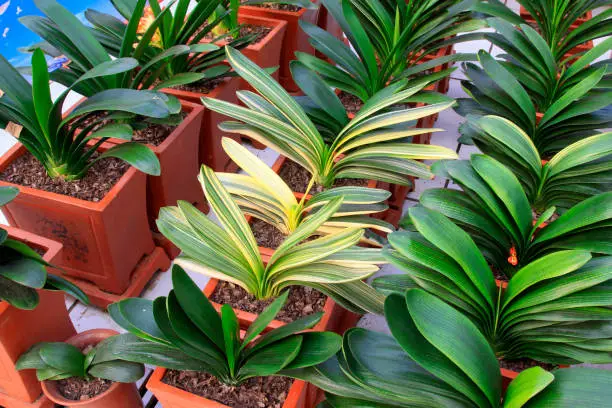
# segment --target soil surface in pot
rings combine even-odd
[[[258,245],[266,248],[275,249],[279,247],[284,240],[286,236],[279,230],[273,226],[261,220],[257,219],[253,219],[250,225],[253,232]]]
[[[250,45],[254,45],[262,41],[273,29],[269,27],[250,24],[245,24],[240,27],[239,38],[254,35],[254,38]],[[214,34],[210,32],[204,36],[204,39],[209,41],[213,40],[218,36]],[[224,41],[229,42],[233,41],[235,37],[231,35],[223,38]],[[203,27],[198,30],[198,33],[206,26],[205,24]]]
[[[135,131],[133,135],[133,141],[136,142],[157,146],[161,145],[172,133],[179,125],[157,124],[149,124],[146,128]],[[188,116],[188,113],[182,111],[181,115],[183,120]]]
[[[252,6],[263,8],[285,11],[293,12],[297,12],[301,10],[302,9],[300,6],[284,4],[266,3],[262,3],[264,4],[255,4]]]
[[[287,323],[294,321],[302,317],[323,311],[327,297],[323,294],[309,287],[297,286],[291,286],[289,296],[287,301],[275,319]],[[221,304],[228,304],[237,309],[248,312],[258,314],[262,312],[273,300],[260,301],[256,299],[239,286],[225,281],[220,281],[209,299],[214,302]]]
[[[217,79],[207,80],[209,79],[188,84],[173,87],[173,89],[197,93],[207,94],[211,93],[214,89],[224,82],[224,78],[215,78]]]
[[[310,181],[311,177],[310,173],[305,169],[296,163],[286,159],[279,172],[279,175],[287,184],[292,191],[297,192],[304,193],[306,190]],[[368,185],[368,180],[362,179],[337,179],[332,187],[353,186],[364,187]],[[324,190],[324,188],[320,185],[315,183],[309,193],[311,194],[315,194]]]
[[[192,394],[216,401],[234,408],[281,408],[287,396],[293,380],[285,377],[257,377],[249,379],[239,386],[233,387],[221,383],[214,377],[205,373],[190,371],[167,370],[162,380],[166,384],[186,391]]]
[[[67,379],[56,381],[58,391],[65,399],[76,401],[88,400],[104,392],[109,389],[113,382],[109,380],[97,378],[90,380],[83,379],[83,378],[72,377]]]
[[[347,113],[352,114],[356,114],[360,110],[364,103],[356,96],[342,91],[338,95],[339,99],[347,110]]]
[[[527,369],[538,366],[548,371],[551,371],[559,367],[552,364],[540,362],[527,358],[522,359],[512,360],[499,360],[500,366],[502,368],[514,371],[515,372],[521,372]]]
[[[26,152],[10,164],[0,175],[0,180],[36,189],[64,195],[88,201],[97,202],[102,200],[105,196],[126,172],[130,166],[124,161],[114,158],[108,158],[95,162],[83,179],[72,181],[66,181],[60,178],[53,179],[47,175],[45,168],[32,154]]]

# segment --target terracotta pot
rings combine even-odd
[[[247,24],[271,28],[270,32],[256,44],[251,44],[241,51],[243,54],[259,66],[265,68],[279,66],[281,54],[288,24],[283,20],[245,14],[241,7],[239,11],[238,22],[241,24]],[[241,78],[240,89],[253,90],[247,82]],[[279,78],[279,69],[272,75],[277,81]]]
[[[108,390],[90,399],[80,401],[68,400],[61,395],[58,390],[56,381],[43,381],[42,386],[43,392],[49,399],[57,404],[69,408],[73,407],[92,408],[107,408],[111,407],[132,408],[137,408],[143,406],[141,398],[135,383],[113,383]],[[70,338],[67,342],[79,348],[83,349],[89,346],[95,346],[106,338],[119,334],[116,331],[107,329],[95,329],[80,333]]]
[[[226,135],[217,127],[220,123],[230,119],[228,117],[204,108],[200,137],[199,152],[199,161],[217,171],[233,172],[238,168],[222,149],[221,142],[222,137],[227,136],[239,142],[239,136],[232,134]],[[201,104],[201,97],[205,96],[234,103],[238,103],[236,93],[239,88],[240,82],[240,78],[235,77],[226,79],[208,94],[187,91],[168,88],[162,90],[164,93],[175,96],[181,100],[197,104]]]
[[[3,209],[11,225],[63,243],[64,247],[62,260],[58,263],[66,277],[71,277],[89,296],[93,304],[103,307],[124,297],[137,296],[157,269],[167,270],[170,262],[163,250],[154,245],[146,214],[146,175],[131,167],[100,202],[93,202],[0,181],[0,186],[15,186],[21,193]],[[27,150],[18,143],[0,158],[0,172]]]
[[[155,221],[162,207],[175,205],[179,199],[195,204],[203,202],[200,207],[204,213],[208,210],[201,187],[196,177],[199,172],[199,162],[197,154],[193,154],[199,149],[199,139],[204,109],[202,105],[184,101],[180,101],[184,112],[189,114],[177,128],[159,145],[148,144],[149,148],[154,152],[160,161],[161,169],[161,176],[147,176],[147,210],[150,226],[153,231],[157,231]],[[107,143],[114,144],[121,144],[127,142],[123,140],[110,138]]]
[[[233,408],[209,399],[195,395],[181,389],[165,384],[162,380],[167,370],[158,366],[147,383],[147,389],[152,392],[164,408]],[[295,380],[282,407],[285,408],[305,408],[310,406],[305,404],[307,387],[303,381]]]
[[[292,78],[289,67],[289,62],[295,59],[295,53],[296,51],[314,54],[314,48],[309,44],[308,37],[299,26],[299,20],[306,21],[313,24],[317,24],[319,13],[319,8],[313,10],[307,9],[302,9],[296,12],[284,11],[252,6],[240,6],[240,14],[253,16],[264,17],[286,21],[288,25],[282,48],[280,66],[280,83],[290,92],[298,92],[299,88]]]
[[[47,341],[63,341],[76,333],[67,311],[63,293],[39,290],[40,302],[38,307],[33,310],[22,310],[14,307],[5,302],[0,302],[0,404],[8,408],[19,407],[45,407],[50,405],[49,401],[41,395],[42,390],[33,370],[17,371],[15,365],[20,356],[36,343]],[[62,244],[12,227],[2,226],[8,233],[10,238],[27,244],[31,247],[45,252],[43,257],[48,263],[55,264],[61,262],[62,252]]]

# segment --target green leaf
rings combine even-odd
[[[260,334],[261,334],[280,311],[288,299],[289,292],[288,290],[283,293],[261,312],[249,327],[246,332],[242,343],[241,350],[243,349]]]
[[[157,176],[161,175],[161,166],[159,160],[156,155],[148,146],[132,142],[129,142],[114,146],[104,152],[95,159],[95,161],[101,160],[107,157],[113,157],[121,159],[142,172],[150,175]]]
[[[88,374],[98,378],[107,379],[114,382],[127,383],[134,383],[145,375],[144,365],[137,363],[117,360],[113,361],[107,362],[94,365],[89,369]]]
[[[0,206],[4,206],[5,205],[14,199],[19,193],[19,189],[15,187],[6,186],[2,186],[1,188],[0,186]]]
[[[505,394],[503,408],[521,408],[531,399],[547,387],[551,383],[554,381],[554,375],[546,371],[540,367],[533,367],[522,372],[511,382]]]
[[[84,375],[84,358],[85,358],[80,349],[75,346],[65,343],[46,343],[40,348],[39,352],[42,360],[49,366],[72,376],[83,377]]]

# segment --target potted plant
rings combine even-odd
[[[539,214],[555,205],[559,211],[563,211],[588,198],[607,191],[605,176],[611,165],[609,157],[612,153],[612,133],[607,132],[585,137],[567,146],[553,156],[546,159],[542,156],[527,134],[520,127],[506,119],[496,116],[486,116],[467,119],[466,125],[474,129],[472,141],[483,152],[506,166],[516,175],[524,190],[533,209]],[[433,169],[438,176],[446,176],[443,169],[444,165],[439,165],[440,169]],[[549,134],[550,139],[554,138],[555,134]]]
[[[605,27],[607,19],[609,22],[609,16],[601,15],[596,16],[595,21],[591,23],[592,15],[592,10],[602,5],[583,0],[568,2],[554,0],[556,1],[543,2],[538,0],[520,0],[520,15],[527,23],[534,23],[537,29],[543,36],[553,51],[559,55],[559,59],[564,59],[576,54],[587,51],[593,47],[593,39],[609,35],[611,30],[604,28],[604,33],[597,33],[598,29]],[[577,34],[572,32],[578,28]],[[586,23],[586,27],[580,27]]]
[[[570,408],[580,404],[604,408],[611,395],[608,385],[611,378],[610,370],[580,367],[549,372],[537,367],[524,370],[502,394],[500,371],[495,356],[482,335],[470,320],[437,298],[419,289],[411,289],[404,293],[389,296],[385,304],[385,316],[393,336],[359,328],[352,329],[344,335],[342,350],[337,357],[317,366],[293,371],[290,373],[325,390],[327,398],[319,407],[395,407],[418,406],[499,408],[524,407],[549,407]]]
[[[455,158],[456,154],[449,149],[437,146],[412,144],[407,138],[430,130],[399,126],[442,111],[454,102],[439,103],[417,108],[386,112],[387,108],[416,94],[422,88],[416,87],[403,90],[403,83],[394,84],[376,94],[353,119],[349,119],[344,108],[336,95],[317,74],[302,65],[294,65],[293,70],[295,79],[315,104],[305,108],[288,95],[270,76],[239,53],[228,47],[227,52],[229,62],[235,71],[250,83],[260,94],[238,92],[238,96],[249,108],[205,97],[202,102],[210,109],[234,118],[239,122],[224,122],[220,127],[224,132],[244,134],[275,149],[283,156],[304,169],[300,177],[296,170],[295,178],[311,180],[325,188],[330,188],[340,179],[370,179],[409,186],[411,176],[422,177],[431,177],[428,166],[416,160],[423,159]],[[297,192],[304,192],[293,186],[291,180],[284,180]]]
[[[270,257],[264,257],[260,252],[251,228],[240,209],[212,170],[203,166],[200,175],[200,180],[210,206],[220,222],[220,227],[187,203],[179,202],[177,206],[162,209],[158,223],[159,230],[183,252],[174,263],[214,278],[206,289],[211,299],[234,305],[243,326],[248,326],[256,317],[256,313],[266,306],[265,301],[279,296],[282,290],[290,286],[295,294],[286,309],[285,320],[290,321],[300,316],[312,313],[316,307],[325,309],[327,313],[320,329],[331,330],[341,325],[342,310],[331,299],[353,312],[381,311],[382,297],[362,280],[377,271],[381,258],[379,249],[355,247],[364,233],[361,228],[346,228],[322,237],[313,236],[341,207],[342,197],[332,199],[286,238]],[[283,322],[273,322],[280,327]],[[297,301],[302,307],[295,307]],[[324,294],[332,298],[326,300]]]
[[[499,277],[503,276],[512,277],[518,269],[553,251],[560,249],[584,249],[599,254],[612,255],[609,247],[610,239],[610,229],[607,225],[610,219],[608,211],[612,196],[609,192],[598,194],[576,204],[559,216],[556,207],[533,207],[517,178],[509,170],[489,156],[473,155],[470,161],[446,163],[437,169],[440,176],[449,178],[461,187],[462,191],[433,189],[424,192],[421,197],[420,205],[442,213],[471,235]],[[549,191],[552,198],[564,202],[562,194],[572,195],[571,189],[574,185],[570,181],[566,186],[561,185],[557,191]],[[406,229],[414,229],[412,222],[413,217],[408,216],[401,223]],[[552,175],[565,164],[555,161],[550,168]],[[551,186],[564,181],[563,174],[557,173],[558,179],[552,179]],[[567,173],[580,171],[576,168],[568,168]]]
[[[67,312],[62,291],[69,294],[84,303],[88,302],[87,296],[77,287],[59,276],[49,273],[45,270],[61,259],[61,244],[12,227],[0,226],[0,268],[3,272],[0,284],[0,372],[0,404],[7,406],[23,405],[40,406],[48,405],[48,401],[41,397],[41,389],[34,375],[17,371],[15,365],[19,356],[35,343],[42,341],[60,341],[74,335],[75,331]],[[16,198],[19,191],[12,187],[0,187],[0,207]]]
[[[393,249],[384,253],[387,259],[406,273],[406,276],[396,275],[379,278],[376,284],[394,292],[403,292],[405,287],[420,287],[457,309],[475,324],[487,340],[505,369],[515,371],[539,363],[551,364],[606,363],[612,360],[608,346],[591,348],[592,334],[607,327],[607,320],[599,313],[607,314],[610,304],[606,296],[598,296],[607,292],[612,278],[612,256],[593,257],[587,250],[552,248],[516,271],[505,285],[497,285],[485,258],[471,237],[442,214],[425,208],[412,207],[409,213],[417,232],[400,232],[391,234],[388,239]],[[608,334],[601,333],[597,338],[607,343]]]
[[[5,207],[5,213],[12,225],[51,239],[56,239],[64,244],[63,258],[58,264],[66,275],[77,279],[94,304],[103,304],[123,293],[139,293],[154,272],[167,267],[168,259],[161,248],[155,248],[146,216],[146,174],[159,174],[159,161],[153,152],[144,145],[137,143],[102,146],[109,137],[131,139],[133,130],[128,124],[113,122],[127,113],[148,117],[167,118],[171,113],[172,104],[169,97],[156,92],[125,89],[110,89],[90,97],[64,119],[61,113],[63,103],[71,88],[64,91],[55,102],[51,101],[46,61],[42,52],[38,49],[33,56],[33,84],[28,82],[1,56],[0,88],[6,93],[0,99],[0,115],[2,119],[20,124],[23,128],[15,146],[0,158],[0,185],[18,187],[21,194]],[[102,77],[116,68],[113,63],[88,71],[82,78]]]
[[[233,100],[239,79],[232,78],[227,65],[223,63],[223,50],[213,44],[199,42],[220,20],[210,26],[205,18],[213,13],[219,0],[201,2],[180,26],[172,21],[183,21],[189,1],[183,1],[174,15],[169,8],[161,10],[157,2],[151,2],[150,7],[146,7],[147,1],[127,2],[113,2],[119,12],[126,18],[127,22],[122,21],[113,16],[88,9],[85,14],[94,28],[86,26],[67,10],[53,0],[37,0],[36,5],[45,16],[27,16],[20,19],[23,24],[71,59],[70,64],[51,73],[51,79],[68,86],[73,86],[76,91],[88,97],[103,90],[117,88],[144,89],[155,88],[171,94],[178,92],[182,99],[199,103],[199,96],[189,98],[171,87],[183,87],[199,83],[204,86],[211,83],[217,84],[208,95]],[[199,160],[221,170],[227,170],[228,158],[216,156],[224,154],[219,144],[220,136],[210,112],[204,111],[202,123],[214,123],[209,127],[201,127]],[[73,84],[84,72],[112,60],[110,56],[131,62],[133,66],[104,81],[84,80],[77,85]],[[174,121],[157,122],[145,127],[146,121],[140,120],[136,123],[148,133],[156,133],[165,126],[177,126],[176,116]],[[239,49],[248,44],[249,39],[237,39],[231,43]],[[193,183],[189,191],[193,192],[196,187]],[[189,163],[179,163],[188,168]],[[68,20],[70,24],[60,24]]]
[[[605,63],[594,63],[597,58],[607,52],[612,44],[612,39],[607,39],[568,66],[558,61],[552,51],[542,43],[546,41],[533,29],[526,24],[516,27],[500,19],[488,19],[489,23],[498,32],[485,34],[488,39],[507,53],[503,61],[497,61],[488,53],[480,51],[478,56],[481,67],[468,62],[463,68],[469,79],[461,82],[471,98],[459,99],[456,111],[463,116],[499,115],[516,124],[528,134],[543,159],[548,159],[555,153],[572,143],[610,126],[610,116],[607,111],[611,102],[609,93],[600,89],[607,77]],[[462,142],[471,144],[475,131],[469,126],[461,126]],[[533,49],[538,49],[538,54],[533,55]]]
[[[37,377],[42,383],[43,392],[53,402],[65,407],[106,408],[112,406],[131,408],[143,407],[142,401],[135,382],[144,375],[144,365],[122,360],[105,351],[105,343],[111,341],[112,337],[118,335],[116,331],[105,329],[94,329],[76,335],[64,342],[45,342],[37,344],[21,356],[17,364],[19,370],[35,369]]]
[[[341,208],[314,233],[318,235],[325,235],[337,232],[345,228],[358,228],[367,230],[361,240],[361,244],[379,247],[383,245],[380,236],[372,233],[369,229],[388,234],[394,230],[392,224],[371,217],[382,212],[389,208],[384,203],[391,193],[385,190],[363,187],[338,187],[310,195],[293,193],[281,177],[247,149],[233,140],[225,138],[222,142],[225,151],[246,174],[226,173],[217,173],[217,176],[244,214],[255,219],[251,226],[263,255],[271,256],[284,239],[315,214],[318,210],[337,197],[343,197]]]
[[[287,291],[278,297],[245,331],[241,331],[238,318],[230,306],[225,305],[217,312],[195,284],[178,265],[173,268],[173,289],[167,297],[160,297],[154,300],[128,299],[110,306],[109,311],[114,320],[129,332],[114,339],[107,352],[124,360],[150,364],[157,367],[147,386],[165,407],[207,407],[246,406],[255,403],[262,406],[305,407],[306,388],[303,382],[281,377],[289,370],[312,366],[325,361],[339,350],[342,340],[336,333],[309,331],[322,317],[321,313],[303,318],[281,328],[273,328],[269,325],[287,300]],[[207,386],[193,385],[192,378]]]
[[[351,113],[355,112],[374,95],[388,85],[409,78],[405,86],[429,85],[445,78],[453,71],[449,65],[456,61],[475,60],[475,54],[452,54],[452,45],[461,41],[473,39],[473,35],[455,36],[458,32],[472,31],[485,26],[485,22],[474,19],[469,5],[455,0],[426,2],[341,0],[322,0],[325,7],[338,23],[347,37],[346,43],[336,38],[330,33],[312,24],[303,21],[301,25],[314,48],[328,58],[329,62],[306,53],[296,53],[298,60],[322,76],[327,83],[341,91],[342,99]],[[429,90],[437,89],[432,86]]]
[[[308,42],[307,36],[299,27],[300,22],[305,21],[315,25],[319,15],[319,7],[314,1],[304,0],[290,0],[280,1],[276,0],[268,1],[258,0],[260,1],[248,1],[247,4],[240,6],[240,15],[262,17],[285,21],[287,24],[285,38],[282,44],[280,59],[279,81],[285,89],[290,92],[299,92],[299,89],[293,80],[290,71],[290,62],[295,59],[296,52],[302,52],[314,54],[314,49]]]

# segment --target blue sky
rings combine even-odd
[[[37,9],[32,0],[0,0],[0,53],[14,65],[29,65],[30,55],[19,53],[18,48],[32,45],[40,40],[38,36],[31,32],[18,21],[19,17],[27,15],[43,15]],[[84,11],[89,8],[104,12],[110,13],[113,9],[109,0],[59,0],[60,3],[84,22]]]

